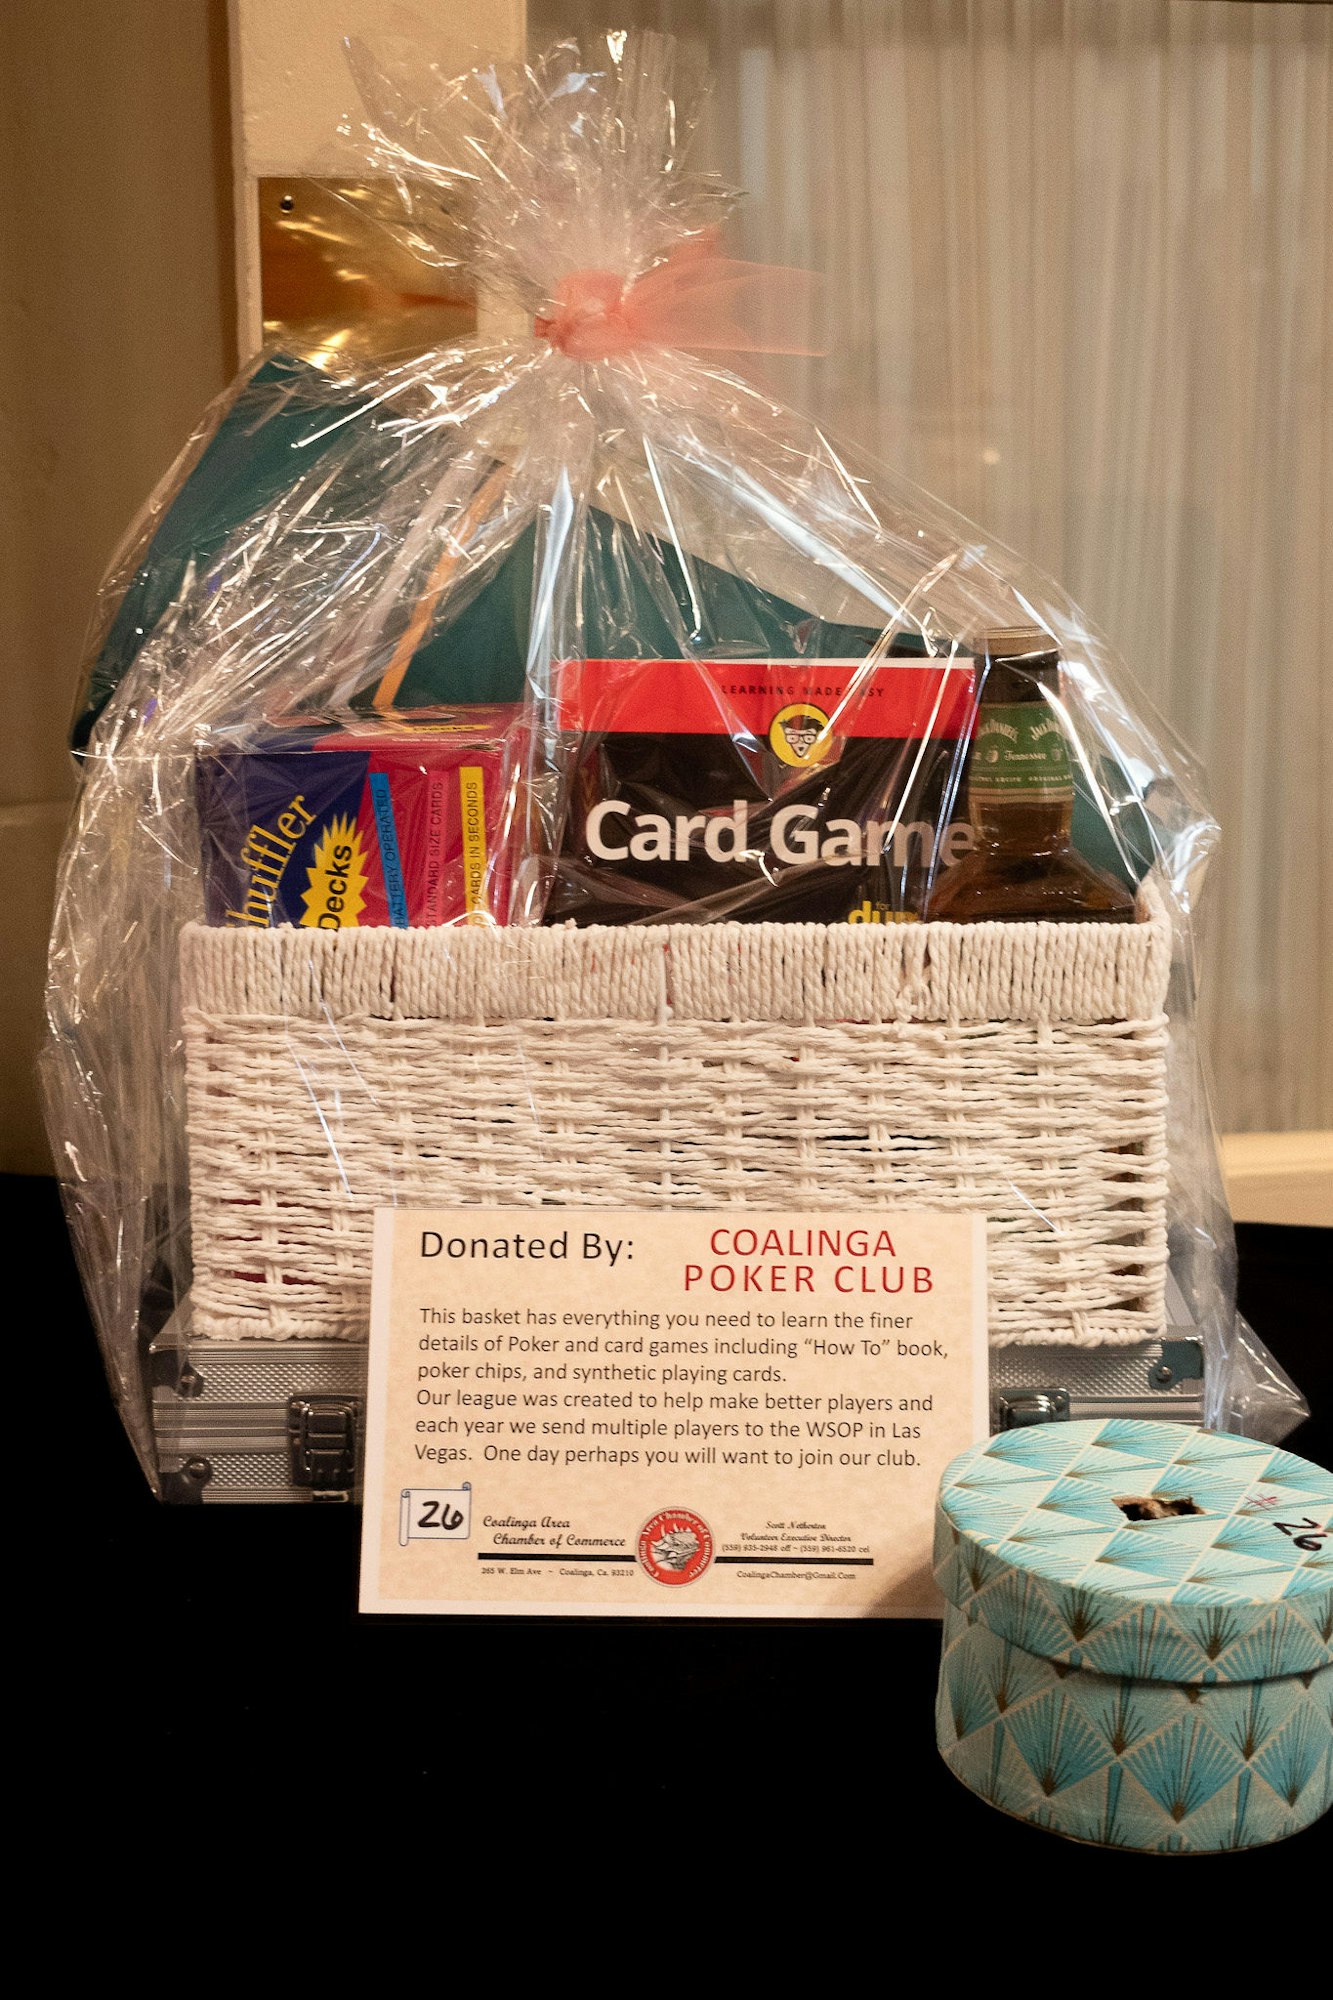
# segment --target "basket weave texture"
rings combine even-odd
[[[1150,1339],[1165,1326],[1168,919],[1154,898],[1138,924],[715,925],[595,929],[185,929],[182,950],[196,1334],[204,1338],[366,1338],[372,1218],[376,1206],[745,1207],[770,1210],[980,1209],[988,1218],[989,1322],[992,1343],[1111,1345]]]

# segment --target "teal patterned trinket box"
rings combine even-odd
[[[1246,1438],[1163,1423],[1109,1419],[1011,1430],[971,1448],[946,1468],[937,1504],[934,1573],[947,1601],[936,1717],[940,1753],[963,1784],[1004,1811],[1078,1840],[1161,1853],[1213,1852],[1267,1844],[1309,1826],[1333,1800],[1333,1475],[1290,1453]]]

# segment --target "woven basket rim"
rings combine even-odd
[[[1170,920],[1159,889],[1148,882],[1141,892],[1138,923],[925,923],[884,926],[729,922],[716,925],[382,928],[328,932],[292,927],[229,929],[191,923],[182,931],[182,997],[186,1011],[261,1016],[458,1020],[477,1024],[572,1020],[831,1022],[1038,1020],[1087,1022],[1156,1019],[1165,1006],[1172,948]]]

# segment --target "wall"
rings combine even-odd
[[[0,734],[0,831],[5,859],[7,943],[0,973],[0,1170],[39,1171],[49,1166],[33,1075],[54,865],[72,784],[65,740],[84,633],[100,575],[123,531],[184,441],[202,405],[223,386],[235,367],[225,0],[8,0],[0,13],[0,66],[7,151],[0,211],[4,264],[0,395],[4,472],[0,647],[5,722]]]

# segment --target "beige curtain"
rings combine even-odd
[[[750,191],[739,234],[748,254],[810,265],[828,274],[830,353],[782,367],[785,391],[1055,574],[1118,645],[1143,689],[1203,757],[1224,838],[1204,903],[1204,1011],[1221,1126],[1239,1130],[1333,1124],[1333,758],[1326,687],[1333,647],[1333,6],[1204,0],[664,0],[533,0],[532,38],[634,22],[674,31],[704,57],[715,78],[703,156]]]

